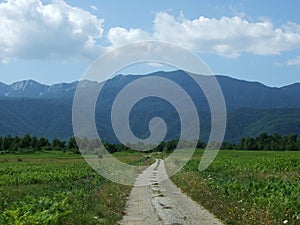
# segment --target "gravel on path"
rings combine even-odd
[[[215,216],[185,194],[176,186],[173,183],[167,176],[165,169],[164,161],[158,158],[156,162],[149,167],[141,174],[137,178],[127,202],[126,213],[122,220],[118,223],[122,225],[142,225],[177,224],[189,224],[193,225],[197,224],[206,225],[223,225],[223,223],[215,217]]]

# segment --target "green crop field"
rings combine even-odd
[[[91,169],[81,156],[76,154],[51,151],[49,152],[38,152],[34,154],[12,155],[0,155],[0,225],[59,224],[116,224],[122,217],[126,199],[130,192],[131,187],[120,185],[103,178]],[[203,172],[198,172],[198,167],[203,151],[197,150],[192,159],[180,172],[171,178],[180,188],[227,224],[300,224],[300,152],[240,151],[221,151],[211,166]],[[118,159],[124,162],[137,165],[148,165],[153,162],[153,158],[141,153],[127,153],[121,152],[114,154]]]
[[[130,192],[130,187],[117,184],[103,178],[91,169],[88,164],[84,161],[80,155],[58,152],[41,153],[18,155],[0,155],[0,224],[2,225],[65,224],[116,224],[121,219],[126,199]],[[119,153],[115,155],[118,159],[131,164],[148,165],[154,160],[141,153]]]
[[[300,152],[241,151],[224,151],[222,150],[209,168],[203,172],[198,171],[199,162],[203,151],[196,151],[191,161],[185,166],[183,170],[171,178],[180,188],[227,224],[300,224]]]

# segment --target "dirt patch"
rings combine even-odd
[[[189,198],[186,194],[182,193],[180,189],[175,186],[170,179],[166,179],[167,177],[163,160],[156,160],[156,162],[149,167],[141,174],[136,178],[135,186],[132,190],[127,203],[126,213],[123,218],[119,223],[122,225],[132,225],[137,224],[141,225],[164,224],[194,224],[209,225],[213,224],[218,225],[222,225],[222,222],[215,218],[216,217],[197,203]]]

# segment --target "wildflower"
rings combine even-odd
[[[283,221],[284,224],[287,224],[288,222],[287,218],[286,220]]]

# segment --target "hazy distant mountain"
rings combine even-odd
[[[228,109],[237,109],[246,107],[251,108],[300,108],[300,100],[299,95],[300,87],[300,83],[290,85],[279,88],[269,87],[257,82],[251,82],[239,80],[224,76],[217,75],[216,77],[223,91]],[[79,82],[67,83],[63,83],[51,85],[44,85],[32,80],[26,80],[7,85],[0,83],[0,97],[11,97],[34,98],[72,98]],[[204,102],[205,100],[204,95],[198,95],[198,88],[184,72],[180,71],[175,71],[171,72],[157,72],[149,75],[164,77],[173,80],[182,86],[198,101]],[[114,91],[118,91],[129,83],[136,79],[143,77],[144,76],[132,75],[118,75],[106,83],[106,88]],[[206,76],[201,76],[201,79],[210,79]],[[91,85],[91,82],[87,81],[86,80],[87,86]]]
[[[300,83],[278,88],[271,88],[259,83],[239,80],[224,76],[216,76],[224,95],[228,112],[228,121],[226,135],[226,140],[235,142],[245,136],[256,136],[263,132],[271,133],[278,132],[283,134],[294,133],[300,134]],[[49,86],[41,84],[32,80],[27,80],[8,85],[0,83],[0,135],[22,135],[26,133],[39,136],[45,136],[49,138],[57,137],[65,139],[73,135],[71,122],[72,114],[72,101],[78,82],[57,84]],[[137,136],[145,137],[149,134],[148,127],[149,120],[155,116],[160,116],[166,120],[168,127],[167,139],[177,138],[180,127],[179,116],[172,106],[161,100],[153,98],[147,99],[136,106],[130,116],[130,122],[133,131]],[[96,106],[96,121],[100,136],[110,142],[116,142],[117,140],[112,130],[110,119],[111,106],[115,98],[122,88],[131,82],[144,76],[128,75],[119,75],[107,81],[99,97],[101,103]],[[172,80],[184,88],[194,101],[201,119],[201,138],[206,140],[210,131],[210,115],[207,102],[202,92],[193,80],[180,70],[173,72],[158,72],[149,75],[164,77]],[[100,84],[86,80],[82,85],[88,88],[94,87]],[[199,79],[212,79],[202,75]]]
[[[55,84],[50,86],[42,84],[39,83],[33,80],[26,80],[22,81],[16,82],[10,85],[6,85],[2,83],[0,83],[0,96],[4,97],[8,97],[31,98],[56,98],[60,97],[69,98],[73,97],[73,95],[75,91],[78,84],[78,81],[71,83],[65,83]]]

